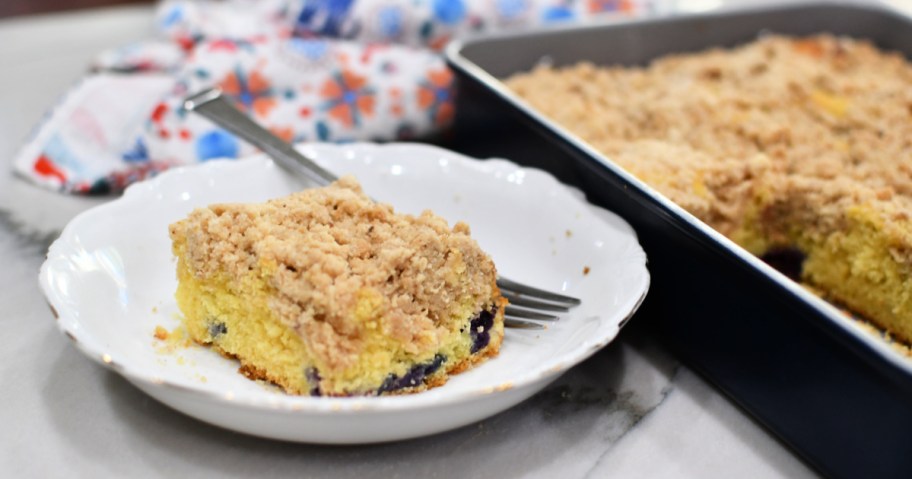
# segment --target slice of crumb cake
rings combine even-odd
[[[503,338],[503,310],[506,303],[497,288],[495,265],[470,236],[468,226],[459,222],[450,230],[446,221],[427,210],[418,217],[393,213],[392,207],[371,201],[353,177],[346,177],[325,188],[307,190],[261,204],[221,204],[199,209],[170,227],[178,279],[177,301],[191,338],[241,362],[241,372],[251,378],[272,381],[290,393],[335,396],[416,392],[445,383],[448,377],[497,354]]]

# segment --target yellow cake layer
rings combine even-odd
[[[198,343],[211,345],[224,354],[238,359],[248,376],[274,382],[292,394],[309,394],[315,388],[322,387],[330,395],[364,394],[378,389],[390,374],[404,376],[414,365],[432,362],[437,353],[447,358],[442,367],[428,379],[429,384],[442,383],[449,372],[466,368],[477,361],[469,360],[472,341],[468,329],[468,321],[478,313],[467,309],[452,322],[452,332],[435,353],[418,356],[409,354],[375,327],[383,321],[377,314],[377,303],[383,300],[374,293],[366,290],[356,309],[355,320],[365,326],[365,347],[356,364],[323,379],[322,384],[308,382],[307,369],[326,371],[326,366],[316,361],[298,336],[278,320],[268,307],[269,298],[273,293],[259,274],[249,274],[238,284],[233,284],[223,276],[215,280],[200,281],[179,264],[179,283],[176,298],[184,317],[183,322],[191,338]],[[503,338],[502,307],[491,331],[492,341],[486,349],[497,350]],[[489,351],[481,350],[478,357],[485,357]],[[423,390],[422,384],[415,389]]]

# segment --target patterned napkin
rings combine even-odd
[[[476,32],[534,27],[543,24],[658,12],[661,8],[657,1],[639,0],[228,0],[224,1],[165,1],[159,5],[155,21],[160,38],[102,53],[92,65],[92,74],[76,85],[51,112],[13,162],[17,172],[36,183],[60,191],[84,194],[118,192],[131,183],[171,167],[219,158],[237,158],[253,152],[253,148],[199,116],[190,114],[181,107],[182,97],[207,87],[220,86],[239,106],[284,139],[295,142],[411,139],[424,136],[446,127],[454,114],[453,77],[437,51],[451,38]]]

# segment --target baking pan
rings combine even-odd
[[[449,45],[446,58],[457,74],[461,98],[457,119],[457,136],[488,139],[489,150],[474,148],[474,155],[503,155],[522,163],[545,168],[582,188],[591,200],[620,214],[636,228],[650,260],[654,286],[637,320],[645,322],[686,364],[702,374],[821,473],[835,477],[911,477],[912,468],[912,361],[828,304],[722,236],[619,167],[570,132],[542,116],[509,91],[498,79],[529,70],[543,60],[559,67],[585,60],[598,64],[642,65],[661,55],[745,43],[766,32],[803,35],[825,32],[868,39],[883,48],[912,55],[912,20],[886,6],[837,2],[816,2],[608,24],[569,27],[472,39]],[[513,151],[499,148],[498,135],[505,135],[525,147]]]

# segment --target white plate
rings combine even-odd
[[[175,300],[176,280],[167,227],[196,207],[218,202],[260,201],[289,193],[302,187],[263,156],[239,161],[218,161],[170,171],[129,188],[121,198],[76,216],[50,249],[40,274],[40,285],[58,317],[58,326],[87,356],[116,371],[154,398],[193,417],[233,430],[276,439],[318,443],[365,443],[403,439],[444,431],[480,420],[510,407],[534,394],[567,370],[610,342],[647,293],[649,282],[645,256],[631,227],[617,216],[590,205],[546,173],[499,160],[478,161],[438,148],[418,144],[356,145],[309,145],[301,148],[334,173],[354,173],[371,196],[410,214],[429,208],[452,222],[464,219],[471,227],[473,236],[493,258],[501,275],[582,298],[584,304],[545,331],[508,330],[499,356],[427,392],[406,396],[339,398],[294,397],[249,380],[237,372],[237,364],[197,345],[168,352],[152,335],[158,324],[170,330],[179,324]]]

